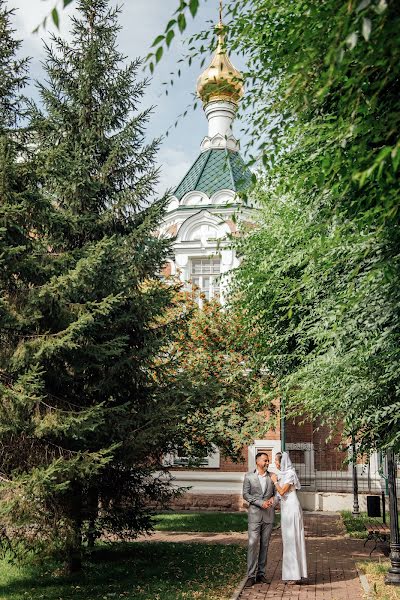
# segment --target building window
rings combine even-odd
[[[163,462],[164,466],[171,468],[176,468],[183,467],[195,469],[199,467],[204,468],[220,468],[220,454],[219,449],[214,445],[212,452],[207,456],[199,460],[191,461],[188,457],[180,455],[176,453],[171,453],[164,456]],[[195,462],[195,466],[193,466],[193,462]]]
[[[206,300],[210,300],[214,298],[220,299],[220,258],[214,258],[216,257],[208,258],[191,259],[191,276],[190,278],[193,286],[199,289],[202,294],[204,294]]]
[[[271,472],[274,472],[274,462],[276,453],[281,451],[281,440],[254,440],[254,444],[248,447],[248,460],[249,470],[253,470],[256,468],[255,457],[258,452],[266,452],[269,456],[271,468]]]

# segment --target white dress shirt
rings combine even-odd
[[[257,472],[260,485],[262,489],[263,495],[264,493],[266,488],[267,482],[267,473],[261,474],[258,472]]]

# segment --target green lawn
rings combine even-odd
[[[178,513],[166,513],[158,514],[154,519],[156,531],[207,532],[240,532],[247,531],[247,512],[226,513],[218,512],[184,512]]]
[[[350,536],[355,538],[364,539],[367,537],[367,533],[365,529],[365,524],[373,522],[382,523],[382,518],[377,517],[377,518],[368,517],[366,513],[362,513],[358,516],[354,517],[350,511],[342,511],[341,514],[343,521],[345,527],[347,532]],[[390,524],[389,516],[387,513],[387,524]],[[400,523],[400,517],[399,519],[399,525]]]
[[[155,531],[201,532],[243,532],[247,531],[247,512],[224,513],[222,512],[174,512],[172,513],[159,513],[154,519],[155,527]],[[275,513],[275,527],[280,521],[280,513]]]
[[[111,548],[103,547],[96,549],[92,561],[87,565],[85,575],[70,577],[59,577],[52,575],[50,568],[45,571],[33,566],[16,567],[0,560],[0,600],[111,600],[115,598],[133,600],[227,600],[245,573],[246,557],[246,548],[234,545],[209,545],[203,544],[143,542],[145,543],[117,544]]]

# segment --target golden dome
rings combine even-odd
[[[216,50],[210,64],[200,76],[197,81],[197,94],[202,100],[204,104],[214,101],[228,101],[237,104],[243,95],[244,90],[242,74],[234,67],[227,56],[224,41],[223,26],[221,20],[216,28],[218,37],[218,42]]]

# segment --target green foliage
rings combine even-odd
[[[269,379],[258,368],[252,368],[249,359],[255,338],[253,334],[248,332],[239,313],[225,310],[218,302],[206,302],[200,311],[194,299],[185,298],[185,309],[191,308],[191,316],[186,330],[181,332],[165,354],[168,358],[170,375],[175,382],[174,393],[180,403],[185,403],[190,397],[192,405],[191,415],[176,428],[181,427],[180,436],[186,435],[181,453],[193,456],[200,450],[202,456],[216,445],[222,453],[236,460],[242,460],[243,446],[251,443],[256,438],[261,439],[266,436],[269,430],[276,428],[276,407],[274,403],[275,398],[266,398],[266,391],[269,387]],[[159,387],[163,388],[163,382],[159,380]]]
[[[6,8],[5,0],[0,0],[0,34],[2,41],[0,53],[0,131],[2,136],[9,130],[16,127],[19,120],[23,114],[24,102],[22,91],[26,83],[28,63],[28,59],[17,59],[16,54],[20,46],[20,42],[14,39],[12,35],[11,21],[14,11]]]
[[[399,447],[399,270],[399,210],[400,118],[399,83],[400,48],[399,37],[400,14],[397,2],[381,0],[311,2],[307,0],[285,3],[276,0],[247,0],[228,3],[225,15],[228,48],[243,55],[248,63],[244,76],[249,88],[241,105],[245,118],[244,132],[249,135],[253,163],[259,161],[260,184],[255,194],[261,209],[261,227],[239,243],[238,250],[244,258],[236,277],[234,304],[247,317],[249,331],[257,330],[259,339],[254,353],[257,366],[269,370],[286,401],[289,414],[309,414],[331,424],[344,422],[344,436],[357,432],[360,449]],[[210,51],[210,30],[190,37],[187,62]]]
[[[345,528],[347,533],[352,537],[360,539],[364,539],[367,538],[368,533],[365,527],[366,524],[370,523],[382,523],[382,518],[374,518],[368,517],[366,513],[362,513],[358,516],[353,516],[350,511],[342,511],[341,514],[343,522]]]
[[[358,440],[365,449],[399,444],[398,407],[395,397],[395,383],[398,379],[399,349],[396,327],[398,316],[398,299],[396,284],[395,244],[386,239],[373,223],[369,230],[328,207],[308,206],[308,200],[313,201],[311,194],[301,203],[301,189],[293,187],[293,191],[282,195],[275,179],[269,188],[260,183],[259,199],[264,205],[261,228],[249,234],[239,247],[244,259],[236,275],[234,302],[245,309],[249,330],[258,332],[254,355],[258,368],[262,365],[274,375],[281,393],[285,395],[288,414],[311,414],[334,427],[340,420],[346,436],[358,431]],[[288,167],[284,165],[281,177],[287,181]],[[383,258],[389,256],[390,267]],[[277,394],[274,386],[270,395]]]
[[[366,449],[399,445],[399,290],[398,163],[400,107],[398,89],[400,45],[395,33],[400,21],[398,7],[393,3],[344,4],[335,0],[317,5],[301,1],[290,7],[271,1],[268,12],[261,10],[262,2],[255,2],[265,23],[256,23],[251,14],[242,13],[238,21],[245,25],[239,36],[238,23],[233,23],[233,34],[244,49],[250,44],[250,70],[257,66],[261,75],[254,80],[255,88],[250,97],[258,102],[255,109],[257,126],[267,130],[270,142],[261,148],[270,172],[260,182],[258,197],[263,210],[262,229],[249,236],[241,247],[245,259],[237,280],[252,326],[257,325],[261,338],[257,359],[265,364],[277,378],[290,408],[296,412],[306,412],[330,422],[343,420],[345,436],[357,431],[360,447]],[[356,38],[351,34],[362,30],[365,35]],[[269,152],[274,152],[274,165],[269,159]],[[268,131],[267,119],[275,125]],[[252,42],[240,42],[244,36]]]

